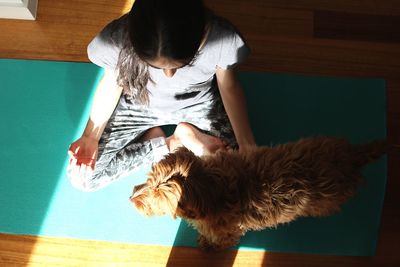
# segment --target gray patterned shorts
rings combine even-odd
[[[149,140],[142,142],[138,141],[145,132],[153,127],[167,125],[175,125],[181,122],[186,122],[195,126],[204,132],[220,138],[233,148],[237,147],[237,145],[231,125],[222,103],[218,88],[211,88],[210,92],[213,96],[213,101],[199,103],[174,112],[168,113],[156,111],[142,105],[138,105],[133,103],[124,96],[121,96],[120,100],[104,131],[99,143],[99,153],[94,172],[88,177],[70,177],[72,184],[79,189],[85,191],[96,191],[106,186],[122,177],[127,175],[142,165],[146,164],[150,165],[160,159],[160,153],[165,153],[165,138],[158,138]]]

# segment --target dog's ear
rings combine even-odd
[[[185,219],[201,219],[205,217],[214,215],[214,211],[216,210],[216,205],[218,205],[218,199],[220,198],[219,191],[212,188],[216,184],[211,181],[214,178],[199,169],[197,173],[192,173],[188,179],[182,184],[182,192],[181,197],[178,204],[177,215]]]
[[[174,152],[169,155],[168,162],[169,166],[173,166],[174,170],[170,173],[177,176],[178,177],[185,178],[189,176],[191,172],[194,172],[198,166],[201,161],[200,157],[197,156],[191,151],[185,147],[181,147],[177,148]],[[168,179],[172,177],[172,175],[169,177],[165,177]]]
[[[169,153],[166,157],[157,163],[153,164],[151,172],[149,174],[150,183],[151,183],[155,186],[160,184],[166,182],[174,176],[176,177],[185,178],[189,176],[191,172],[194,172],[201,164],[201,159],[188,149],[184,147],[178,147],[173,153]],[[174,179],[170,180],[173,181]]]
[[[153,202],[152,207],[154,212],[159,213],[162,211],[169,214],[174,218],[177,216],[184,217],[182,212],[178,205],[181,201],[182,197],[182,191],[186,183],[198,174],[201,167],[201,159],[185,147],[180,147],[173,153],[168,154],[164,159],[153,165],[149,175],[148,183],[151,191],[150,195]]]

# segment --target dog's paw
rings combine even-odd
[[[210,242],[202,235],[199,235],[197,241],[198,247],[203,250],[206,251],[210,251],[212,247]]]
[[[201,235],[199,235],[197,242],[200,249],[201,249],[208,252],[212,252],[224,250],[225,249],[229,247],[223,245],[212,242],[208,240],[205,236]]]

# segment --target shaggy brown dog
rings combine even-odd
[[[352,145],[343,139],[324,137],[302,139],[297,142],[269,147],[259,147],[245,153],[234,151],[219,151],[214,155],[198,157],[186,148],[181,148],[153,166],[146,183],[135,187],[131,200],[140,212],[148,216],[169,214],[174,217],[178,216],[188,221],[200,233],[198,243],[201,248],[219,250],[235,245],[247,230],[259,230],[295,220],[298,216],[327,216],[339,210],[339,206],[353,195],[363,179],[360,170],[366,164],[377,158],[386,151],[386,143],[382,141],[374,141],[368,144]]]

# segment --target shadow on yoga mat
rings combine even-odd
[[[101,70],[93,64],[18,60],[0,60],[0,83],[1,90],[0,107],[5,128],[0,133],[1,146],[0,211],[0,232],[7,233],[99,240],[142,244],[186,246],[196,246],[196,232],[187,226],[185,222],[165,217],[144,218],[137,213],[128,200],[134,185],[144,182],[149,166],[145,166],[131,175],[98,192],[85,194],[73,188],[65,176],[65,167],[67,163],[67,149],[70,143],[81,134],[87,119],[92,94],[101,74]],[[267,145],[285,142],[312,135],[331,135],[345,137],[355,143],[386,137],[385,110],[385,85],[382,79],[343,79],[273,74],[241,73],[240,78],[247,94],[251,122],[259,145]],[[250,232],[243,238],[238,248],[274,251],[350,255],[374,255],[386,182],[386,162],[384,158],[378,162],[367,166],[364,171],[368,186],[361,187],[356,196],[344,205],[341,213],[325,218],[304,218],[278,228],[256,232]]]

